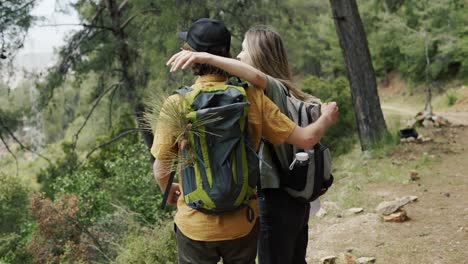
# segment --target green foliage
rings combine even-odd
[[[374,157],[373,158],[377,157],[384,158],[384,156],[398,145],[400,141],[398,131],[394,132],[392,130],[392,132],[387,130],[381,140],[377,142],[373,142],[373,143],[369,149],[366,154],[370,157]]]
[[[457,100],[458,100],[458,96],[457,92],[453,90],[449,90],[448,92],[447,90],[446,97],[447,101],[447,105],[450,106],[454,105]]]
[[[4,175],[0,177],[0,242],[0,263],[23,263],[28,262],[30,257],[24,248],[28,238],[30,220],[28,216],[27,205],[28,207],[28,196],[29,190],[21,184],[18,179],[18,178]]]
[[[28,189],[23,186],[19,181],[18,178],[4,175],[0,176],[0,211],[2,212],[0,215],[0,234],[12,233],[19,231],[21,224],[27,220],[27,201]]]
[[[101,177],[106,178],[105,185],[112,196],[116,204],[121,204],[127,207],[131,210],[142,215],[146,221],[152,222],[162,218],[167,217],[167,213],[158,209],[162,199],[162,195],[153,177],[152,169],[152,165],[149,161],[149,154],[146,146],[141,143],[135,143],[131,141],[124,142],[112,145],[102,151],[95,159],[95,167],[99,166],[101,170]]]
[[[339,121],[326,131],[323,142],[331,147],[334,155],[337,155],[348,152],[356,141],[356,126],[350,91],[348,81],[344,78],[339,78],[332,82],[326,81],[315,76],[310,76],[302,81],[301,86],[304,92],[306,92],[319,98],[324,102],[336,101],[340,108],[340,112]]]
[[[13,132],[17,127],[21,126],[21,119],[24,109],[28,107],[29,99],[25,93],[23,88],[11,90],[5,85],[0,82],[0,136],[3,136],[9,134],[5,128]]]
[[[44,128],[45,139],[47,143],[53,143],[65,138],[71,142],[75,134],[85,121],[85,118],[91,110],[90,106],[95,99],[94,93],[94,84],[96,80],[95,76],[91,75],[84,80],[77,81],[77,83],[70,81],[64,83],[62,87],[56,89],[47,106],[42,110],[44,123],[48,124]],[[105,99],[94,111],[88,120],[88,128],[92,130],[92,136],[88,136],[90,131],[83,131],[77,146],[79,147],[89,148],[92,140],[98,136],[97,131],[105,131],[109,124],[108,115],[109,117],[107,104]],[[118,119],[118,114],[115,118]]]
[[[426,0],[422,1],[393,1],[389,4],[386,0],[387,10],[384,5],[376,7],[370,2],[363,2],[360,8],[369,40],[369,44],[377,76],[382,77],[391,71],[397,71],[410,80],[420,82],[425,80],[426,57],[425,50],[427,43],[428,57],[430,64],[430,80],[442,80],[459,77],[464,78],[468,66],[467,45],[468,38],[466,26],[466,1],[457,1],[445,0],[441,1]]]
[[[0,80],[0,109],[7,110],[13,112],[22,112],[23,115],[27,115],[30,113],[31,103],[31,88],[32,82],[28,80],[24,80],[19,83],[14,89],[6,85],[2,85]]]
[[[176,263],[177,254],[172,221],[159,219],[155,225],[140,221],[145,217],[140,214],[132,211],[125,207],[113,206],[113,212],[103,215],[92,223],[84,221],[90,211],[91,207],[85,206],[80,206],[80,199],[75,195],[62,195],[53,201],[40,195],[33,195],[30,200],[30,209],[37,226],[26,246],[27,251],[30,252],[35,263],[161,263]]]
[[[142,229],[141,228],[129,233],[124,239],[118,250],[118,255],[112,263],[118,264],[133,263],[149,263],[162,264],[177,263],[177,248],[174,230],[174,225],[172,221],[158,223],[151,227]]]
[[[89,206],[87,221],[95,221],[101,216],[114,210],[113,204],[125,206],[142,215],[144,220],[151,222],[167,216],[166,212],[158,210],[162,196],[152,176],[151,165],[148,161],[148,153],[146,147],[142,144],[129,140],[112,144],[104,148],[100,152],[79,167],[76,153],[72,152],[71,145],[64,144],[64,158],[58,160],[40,173],[38,179],[42,186],[42,190],[51,198],[64,194],[77,194],[80,198],[81,206]]]
[[[31,12],[37,1],[21,0],[17,0],[15,1],[2,1],[0,4],[0,35],[2,36],[0,40],[0,70],[2,70],[4,60],[8,59],[12,59],[14,53],[23,46],[23,42],[26,34],[34,19]]]
[[[29,226],[26,226],[19,231],[14,233],[4,234],[0,235],[0,263],[31,263],[31,256],[25,249],[28,242],[29,238],[31,232]]]
[[[21,125],[21,123],[20,116],[21,116],[19,111],[13,112],[6,110],[5,111],[1,109],[0,110],[0,136],[5,136],[9,134],[9,132],[13,132],[17,127]]]
[[[41,191],[45,193],[48,198],[53,198],[59,190],[56,190],[54,185],[59,178],[68,176],[73,174],[75,168],[78,164],[78,157],[70,143],[63,143],[62,146],[63,153],[63,157],[57,159],[53,164],[49,164],[49,166],[41,170],[37,176],[37,180],[41,185]]]
[[[192,81],[189,71],[171,74],[164,63],[183,43],[176,38],[176,32],[186,30],[192,21],[203,16],[222,19],[233,34],[232,53],[236,56],[245,31],[256,23],[272,25],[282,35],[289,54],[290,65],[305,91],[327,101],[337,101],[340,107],[340,119],[326,134],[324,142],[330,145],[335,155],[348,152],[356,140],[356,128],[348,84],[344,76],[344,65],[328,1],[287,0],[281,1],[232,0],[228,1],[206,0],[189,1],[159,0],[154,1],[138,0],[129,1],[121,10],[121,21],[128,21],[124,28],[125,42],[120,42],[119,35],[104,28],[113,26],[108,10],[98,13],[102,6],[95,1],[77,0],[72,6],[85,24],[96,23],[97,27],[84,27],[68,38],[65,47],[59,51],[60,63],[49,71],[39,86],[46,143],[60,144],[63,140],[63,151],[56,153],[47,147],[48,154],[58,158],[38,174],[38,179],[47,197],[55,201],[64,194],[74,194],[77,198],[76,219],[87,225],[91,233],[107,238],[100,242],[107,259],[89,258],[120,263],[176,263],[175,247],[171,224],[160,224],[158,220],[168,218],[170,213],[157,210],[162,196],[152,176],[148,150],[137,138],[121,140],[102,148],[87,159],[82,158],[94,147],[109,140],[125,129],[134,128],[137,123],[136,116],[145,97],[155,93],[160,96]],[[427,42],[430,65],[430,81],[440,81],[468,76],[468,29],[466,25],[466,0],[420,1],[378,0],[373,1],[358,1],[377,77],[384,78],[392,71],[397,71],[416,87],[424,81],[426,63],[425,46]],[[0,119],[11,131],[21,127],[20,120],[29,114],[32,102],[30,80],[13,89],[0,84]],[[30,2],[19,0],[0,3],[0,32],[13,32],[6,39],[6,53],[14,52],[33,18],[30,13],[34,0],[19,13],[12,13],[14,5],[23,5]],[[0,262],[23,263],[30,261],[23,248],[34,227],[25,220],[25,224],[15,225],[0,238]],[[74,254],[81,248],[74,244],[61,243],[58,262],[79,262]],[[123,219],[118,208],[125,208],[134,212],[135,223]],[[128,45],[129,61],[122,61],[121,47]],[[391,171],[384,167],[375,179],[389,177]],[[358,192],[358,183],[351,182],[345,192]],[[15,217],[9,204],[5,212],[0,217]],[[450,92],[447,96],[447,104],[453,104],[457,96]],[[384,149],[395,141],[395,134],[389,134]],[[101,18],[92,21],[97,12]],[[0,135],[6,135],[4,129],[0,128]],[[128,77],[128,83],[123,82],[124,77]],[[44,241],[36,240],[39,246]]]

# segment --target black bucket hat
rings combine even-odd
[[[206,18],[202,18],[192,23],[192,24],[187,32],[179,32],[178,37],[189,44],[193,49],[197,51],[204,52],[210,51],[211,48],[219,48],[225,47],[228,52],[230,48],[231,38],[231,34],[222,21]]]

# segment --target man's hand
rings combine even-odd
[[[169,193],[168,197],[167,202],[169,205],[173,205],[173,206],[177,205],[177,201],[181,193],[180,190],[179,184],[177,183],[172,183]]]
[[[328,126],[330,126],[336,122],[338,118],[339,112],[339,108],[336,103],[337,102],[331,102],[329,103],[325,103],[321,105],[321,111],[322,115],[326,120],[328,124]]]
[[[166,162],[159,160],[155,160],[153,167],[154,176],[162,192],[165,193],[167,184],[168,184],[170,177],[171,169],[171,165],[167,162]],[[180,188],[178,183],[172,183],[171,187],[168,194],[167,200],[167,204],[173,205],[177,205],[177,201],[181,193]]]
[[[166,64],[167,66],[171,66],[170,72],[174,72],[181,68],[182,70],[193,64],[198,63],[200,64],[207,63],[210,57],[210,54],[205,52],[194,52],[186,50],[183,50],[175,54],[168,60]]]

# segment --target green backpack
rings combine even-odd
[[[247,204],[249,200],[254,198],[254,192],[259,176],[259,161],[257,155],[250,145],[248,134],[248,117],[249,105],[244,87],[225,84],[219,86],[200,89],[194,89],[187,87],[175,91],[184,97],[185,114],[189,124],[194,124],[188,136],[189,147],[182,150],[182,160],[192,160],[188,165],[183,165],[181,174],[184,199],[188,206],[206,213],[220,213],[233,211]],[[204,119],[204,122],[196,122]]]

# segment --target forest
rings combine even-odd
[[[174,207],[160,209],[162,194],[153,177],[150,149],[154,134],[141,120],[152,100],[165,97],[194,79],[189,71],[169,72],[166,62],[183,44],[176,36],[176,32],[185,31],[194,20],[205,16],[223,20],[232,34],[231,54],[239,54],[244,33],[254,25],[270,25],[278,31],[284,39],[295,80],[302,90],[325,101],[336,101],[340,107],[340,119],[325,136],[323,141],[328,143],[336,161],[358,149],[359,155],[381,155],[382,149],[394,149],[399,142],[398,127],[386,116],[385,133],[372,146],[363,144],[359,134],[356,110],[337,29],[340,18],[334,14],[332,4],[341,1],[271,0],[77,0],[60,4],[62,13],[71,8],[78,13],[81,26],[67,36],[65,45],[57,50],[58,61],[44,73],[30,73],[15,86],[8,82],[13,58],[20,49],[29,29],[42,20],[30,13],[40,0],[7,0],[0,3],[0,165],[0,263],[177,263],[177,250],[173,229]],[[357,0],[375,77],[379,90],[397,79],[404,84],[403,95],[417,97],[423,102],[429,89],[433,98],[443,98],[443,103],[436,101],[435,105],[453,106],[462,94],[457,88],[466,85],[468,73],[468,0]],[[427,106],[416,111],[428,110]]]

